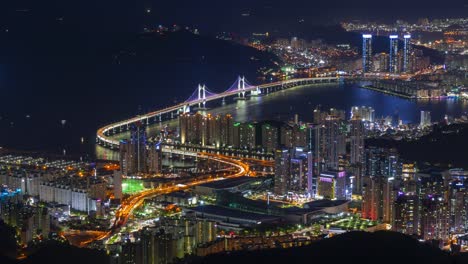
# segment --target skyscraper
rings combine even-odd
[[[233,119],[231,115],[229,114],[224,115],[226,116],[217,116],[217,121],[219,129],[219,133],[220,143],[221,146],[232,146],[233,142]]]
[[[457,233],[464,233],[464,232],[468,226],[468,214],[467,216],[468,208],[468,187],[467,189],[468,182],[465,181],[465,179],[457,180],[450,182],[449,193],[449,197],[450,219],[450,225],[453,231]]]
[[[363,193],[362,216],[364,218],[375,220],[380,220],[387,223],[391,224],[393,222],[394,208],[394,202],[396,194],[394,187],[394,179],[381,176],[371,176],[373,177],[366,176],[364,178]]]
[[[377,54],[373,57],[373,70],[376,72],[387,72],[389,68],[389,54],[384,52]]]
[[[160,143],[156,143],[154,144],[150,144],[148,147],[148,172],[150,173],[154,173],[158,174],[162,172],[162,152],[161,148]]]
[[[184,113],[179,116],[179,128],[180,140],[181,144],[185,144],[188,140],[188,132],[190,125],[190,114],[188,113]]]
[[[327,171],[321,172],[318,178],[317,195],[327,199],[341,199],[343,200],[348,198],[348,193],[347,188],[348,189],[346,177],[346,172],[337,170],[331,170]]]
[[[352,184],[352,189],[353,193],[358,194],[362,194],[362,178],[363,174],[364,152],[364,142],[365,134],[364,123],[361,119],[359,115],[354,115],[350,122],[350,162],[352,174],[354,177]]]
[[[118,200],[122,199],[123,195],[122,190],[122,173],[119,171],[114,171],[113,176],[114,194],[114,198]]]
[[[421,206],[421,235],[425,240],[438,239],[448,239],[450,231],[449,220],[449,212],[448,203],[446,199],[442,196],[434,195],[430,195],[422,199]]]
[[[364,121],[373,122],[374,122],[375,116],[375,111],[372,107],[360,106],[353,106],[351,109],[351,119],[356,118],[358,118]]]
[[[362,36],[363,40],[362,55],[362,67],[363,73],[370,72],[372,69],[372,35],[368,34],[363,34]]]
[[[410,70],[409,64],[410,64],[411,46],[411,42],[410,44],[411,39],[411,35],[407,34],[405,35],[404,36],[404,43],[403,62],[403,72],[409,72]]]
[[[364,175],[369,176],[379,176],[392,177],[396,179],[400,179],[402,175],[402,163],[400,159],[398,154],[395,149],[389,149],[373,147],[370,147],[365,149],[365,160]]]
[[[313,168],[312,151],[304,151],[304,148],[297,148],[289,148],[277,149],[275,152],[275,178],[274,193],[278,195],[283,195],[289,192],[300,194],[314,195],[314,188],[312,179],[313,173]]]
[[[393,73],[397,73],[399,72],[398,65],[398,35],[390,35],[389,37],[390,41],[390,45],[389,56],[390,56],[389,63],[389,72]]]
[[[125,175],[133,174],[143,172],[147,172],[147,165],[146,132],[146,128],[144,124],[140,122],[131,125],[131,140],[122,140],[120,143],[120,160],[121,172]]]
[[[399,192],[395,202],[395,208],[394,221],[392,225],[393,232],[394,231],[409,235],[415,235],[419,234],[419,197],[413,193],[407,193]]]
[[[305,147],[307,144],[307,132],[306,127],[305,125],[293,124],[284,124],[284,125],[280,127],[280,143],[285,146],[290,148],[301,147]]]
[[[424,128],[431,125],[431,112],[429,111],[421,111],[420,126],[420,128]]]
[[[325,160],[325,169],[338,169],[339,161],[339,157],[341,154],[345,154],[346,146],[345,137],[341,130],[342,120],[335,116],[330,115],[325,119],[324,124],[324,133],[323,133],[325,148],[324,156]]]
[[[289,176],[290,164],[290,154],[288,149],[276,149],[275,154],[275,166],[274,189],[274,193],[277,195],[283,195],[287,193],[287,181]]]
[[[256,146],[256,129],[255,124],[247,123],[242,123],[236,122],[233,126],[233,147],[235,148],[248,149],[254,149]]]
[[[261,127],[261,138],[262,148],[263,148],[268,152],[273,152],[277,148],[279,139],[279,130],[277,126],[268,123],[264,123]]]
[[[304,194],[304,193],[312,196],[314,194],[313,177],[313,159],[311,151],[305,151],[303,148],[297,147],[290,150],[291,153],[290,172],[289,190],[297,193]]]
[[[350,160],[351,164],[359,164],[363,162],[364,156],[364,132],[365,134],[364,126],[363,122],[359,116],[355,116],[351,121],[350,131],[350,135],[351,145],[350,143],[351,153]]]

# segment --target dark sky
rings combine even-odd
[[[383,1],[355,0],[240,0],[233,1],[215,0],[79,0],[72,1],[50,0],[15,0],[13,1],[0,1],[0,22],[3,27],[7,23],[31,23],[28,19],[14,19],[23,16],[36,16],[42,19],[55,19],[60,16],[69,23],[85,31],[131,31],[138,30],[145,20],[145,8],[150,6],[152,11],[148,20],[155,24],[179,24],[194,25],[205,31],[235,31],[240,32],[260,30],[272,30],[293,25],[303,18],[305,24],[335,24],[345,19],[378,20],[385,22],[392,21],[398,18],[413,21],[420,17],[436,18],[451,17],[468,17],[468,0],[387,0]],[[248,13],[250,16],[241,16]],[[28,12],[19,11],[24,9]]]

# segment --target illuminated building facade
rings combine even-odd
[[[233,126],[233,146],[234,148],[243,149],[254,149],[256,146],[256,129],[255,124],[247,123],[242,123],[236,122]]]
[[[421,111],[420,126],[420,128],[424,128],[430,126],[431,126],[432,122],[431,121],[431,112],[429,111]]]
[[[404,36],[404,41],[403,60],[403,64],[402,71],[405,72],[409,72],[410,70],[410,65],[411,47],[411,35],[407,34],[405,35]]]
[[[382,176],[377,176],[367,177],[367,176],[363,178],[363,193],[362,216],[364,218],[374,220],[379,220],[385,223],[391,224],[393,222],[394,208],[394,202],[396,194],[394,186],[394,178],[390,178]]]
[[[332,170],[328,170],[330,171],[325,171],[320,173],[317,182],[318,186],[317,195],[320,197],[327,199],[336,199],[343,200],[348,199],[348,194],[349,192],[347,187],[346,172],[344,171]]]
[[[372,35],[368,34],[363,34],[362,36],[363,40],[362,53],[362,67],[363,73],[369,72],[373,69],[372,66]]]
[[[399,71],[398,64],[398,41],[399,43],[398,36],[396,35],[390,35],[389,37],[390,41],[389,60],[389,72],[394,73],[398,73]]]
[[[261,133],[262,139],[261,137],[262,147],[268,152],[273,152],[278,147],[279,139],[279,131],[278,127],[275,126],[270,124],[264,123],[266,124],[262,124],[261,129]]]
[[[120,143],[120,160],[121,172],[125,175],[129,175],[138,173],[142,172],[146,172],[147,168],[147,154],[146,143],[147,145],[146,136],[146,129],[145,125],[139,122],[131,126],[131,140],[122,140]]]
[[[409,235],[419,235],[419,221],[420,223],[419,214],[419,207],[420,207],[418,194],[410,193],[398,192],[397,197],[395,203],[395,209],[394,220],[392,226],[392,230],[398,232]]]
[[[314,192],[312,176],[313,178],[313,166],[312,151],[306,151],[302,148],[296,147],[298,148],[287,148],[277,149],[275,152],[275,178],[274,193],[278,195],[284,195],[290,192],[312,196]]]

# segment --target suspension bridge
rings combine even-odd
[[[326,77],[300,78],[287,80],[264,84],[256,86],[249,83],[243,76],[239,76],[233,84],[226,90],[220,93],[216,93],[209,90],[205,84],[199,84],[190,97],[183,102],[155,111],[118,122],[110,124],[98,129],[97,134],[97,143],[105,147],[111,148],[115,148],[119,146],[119,140],[109,137],[114,134],[129,130],[130,125],[137,122],[141,122],[148,125],[157,122],[161,122],[164,120],[177,118],[178,115],[190,112],[191,108],[205,109],[207,102],[217,100],[224,100],[225,98],[234,96],[238,100],[244,100],[251,96],[258,96],[298,86],[305,85],[323,83],[330,83],[339,82],[340,77]]]

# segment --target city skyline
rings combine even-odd
[[[0,94],[5,98],[0,105],[0,260],[1,264],[76,263],[138,264],[271,262],[278,263],[310,261],[320,263],[465,263],[468,258],[468,75],[468,6],[460,1],[395,1],[384,7],[369,0],[320,2],[271,0],[223,2],[211,0],[198,1],[158,2],[153,0],[62,3],[26,0],[15,3],[0,3]]]

